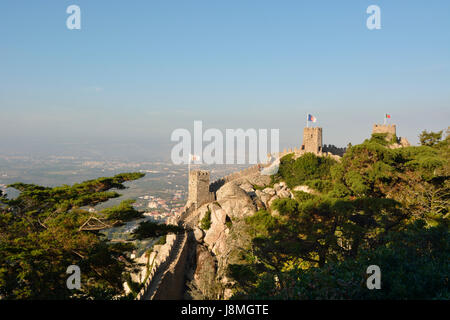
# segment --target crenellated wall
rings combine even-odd
[[[184,240],[180,245],[180,249],[178,254],[175,260],[168,268],[161,280],[155,291],[155,293],[152,297],[152,300],[180,300],[184,298],[185,278],[185,271],[188,253],[188,234],[185,234]]]
[[[174,256],[178,247],[183,240],[183,234],[168,234],[166,237],[166,244],[159,246],[155,246],[154,251],[150,254],[149,264],[148,277],[143,288],[141,290],[136,297],[136,300],[146,300],[151,298],[157,290],[159,282],[170,265],[174,260]]]
[[[214,193],[222,186],[226,183],[249,175],[252,174],[259,172],[261,168],[262,168],[268,165],[262,164],[257,164],[255,165],[247,168],[233,173],[218,179],[211,183],[209,187],[209,191],[213,193]]]

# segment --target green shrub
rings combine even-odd
[[[310,200],[314,198],[315,196],[306,192],[302,191],[293,191],[294,196],[296,200],[300,202]]]
[[[157,242],[156,241],[154,245],[164,245],[166,242],[166,236],[168,235],[164,235],[160,237]]]
[[[311,180],[305,181],[305,184],[313,189],[318,191],[321,192],[329,192],[333,187],[331,180],[318,179],[315,179]]]
[[[370,138],[369,142],[374,142],[380,144],[384,146],[386,146],[390,143],[389,142],[387,139],[387,133],[373,133]]]
[[[205,215],[202,219],[200,225],[201,229],[206,230],[208,230],[210,228],[211,224],[211,212],[208,208],[208,210],[205,214]]]
[[[306,181],[321,179],[322,180],[327,180],[331,178],[330,168],[337,163],[335,160],[329,157],[319,157],[312,153],[306,153],[306,154],[294,160],[292,153],[281,158],[279,171],[275,178],[279,181],[281,180],[285,181],[290,188],[300,185],[305,184]]]

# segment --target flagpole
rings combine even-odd
[[[384,121],[384,125],[386,125],[386,115],[385,113]]]
[[[307,129],[309,126],[308,115],[307,113],[307,118],[306,125]]]

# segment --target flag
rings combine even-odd
[[[188,160],[193,161],[200,161],[200,156],[194,154],[190,154],[190,159]]]
[[[388,119],[392,118],[391,117],[391,115],[389,114],[385,114],[385,118]]]
[[[310,114],[308,114],[308,121],[314,122],[315,123],[317,119],[312,115]]]

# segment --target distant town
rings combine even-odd
[[[136,208],[144,213],[147,218],[161,222],[183,210],[187,197],[188,165],[175,165],[168,161],[135,161],[113,160],[99,160],[94,158],[71,156],[62,156],[52,155],[45,157],[22,155],[10,155],[0,154],[0,189],[10,197],[13,198],[19,194],[16,190],[7,188],[8,185],[16,182],[31,183],[46,186],[70,185],[91,179],[110,176],[124,172],[141,172],[146,174],[144,178],[127,183],[128,189],[117,191],[123,196],[89,209],[93,211],[100,210],[105,207],[117,204],[124,199],[134,199]],[[246,167],[246,165],[208,166],[204,165],[191,167],[211,170],[211,181],[235,171]]]

